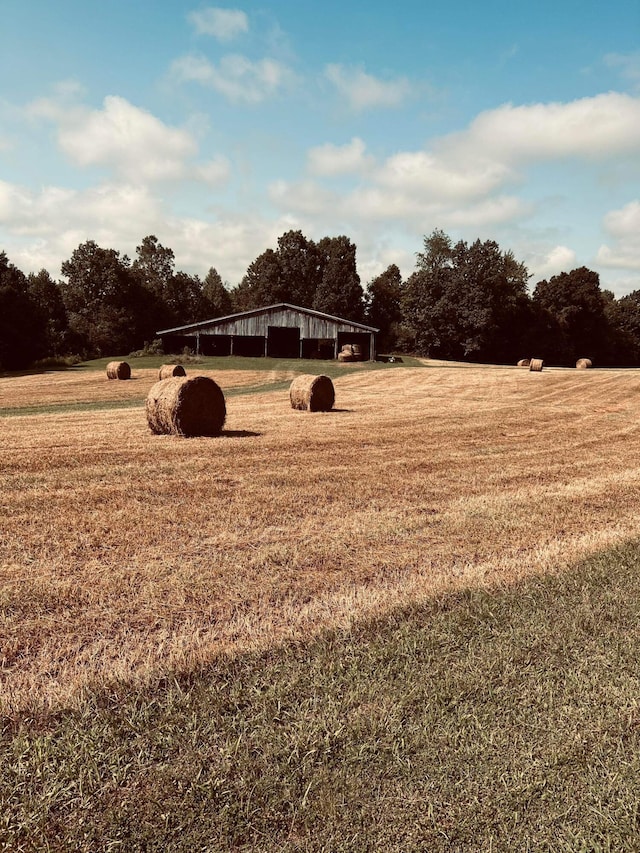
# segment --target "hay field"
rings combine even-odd
[[[349,626],[354,620],[457,587],[510,583],[529,574],[564,568],[583,556],[640,534],[640,371],[546,370],[536,375],[519,369],[434,367],[351,372],[336,379],[336,410],[327,414],[292,411],[286,390],[231,397],[223,437],[188,440],[150,434],[143,406],[17,415],[1,418],[0,469],[3,509],[0,521],[0,711],[16,715],[79,705],[84,691],[117,683],[151,684],[168,673],[196,670],[222,653],[269,646],[288,638],[308,639],[320,626]],[[0,378],[0,409],[19,409],[51,403],[106,401],[110,395],[144,395],[156,378],[134,371],[135,381],[115,383],[96,373]],[[233,387],[234,375],[210,373],[225,390]],[[255,385],[261,377],[243,375],[234,380]]]

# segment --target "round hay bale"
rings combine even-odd
[[[186,376],[186,372],[183,366],[179,364],[163,364],[159,370],[159,378],[160,380],[173,377],[182,377]]]
[[[518,367],[530,367],[530,365],[531,359],[527,358],[525,358],[518,361],[517,364]]]
[[[362,347],[358,344],[353,344],[352,347],[352,352],[354,356],[354,359],[357,361],[362,359]]]
[[[585,358],[579,358],[576,363],[576,369],[588,369],[593,367],[593,363],[592,363],[591,359]]]
[[[341,349],[341,351],[346,353],[353,354],[354,354],[354,348],[352,344],[344,344]]]
[[[353,355],[351,351],[347,351],[343,350],[338,355],[338,361],[343,363],[348,362],[352,362],[355,360]]]
[[[220,434],[226,417],[226,406],[223,392],[213,379],[201,376],[191,378],[174,377],[158,381],[150,390],[146,402],[146,415],[150,429],[157,434],[170,434],[188,437],[201,436],[214,436]]]
[[[290,387],[290,400],[292,408],[299,410],[318,411],[331,411],[335,401],[335,390],[331,379],[325,375],[313,375],[301,374],[293,380]]]
[[[529,370],[531,371],[538,372],[542,371],[544,363],[542,359],[534,358],[530,360]]]
[[[129,364],[123,361],[112,361],[107,364],[106,370],[108,379],[127,380],[131,378],[131,370]]]

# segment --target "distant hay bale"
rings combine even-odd
[[[339,352],[337,357],[339,362],[346,363],[355,361],[355,358],[350,348],[347,350],[344,349],[340,352]]]
[[[175,377],[182,377],[186,376],[186,372],[184,368],[181,364],[163,364],[159,370],[159,380]]]
[[[585,358],[579,358],[576,363],[576,369],[588,369],[593,367],[593,363],[592,363],[591,359]]]
[[[517,364],[518,367],[530,367],[530,365],[531,359],[527,358],[525,358],[518,361]]]
[[[107,364],[106,370],[108,379],[123,380],[128,380],[131,376],[131,370],[129,364],[123,361],[112,361]]]
[[[531,371],[538,372],[542,371],[544,363],[542,359],[534,358],[530,360],[529,370]]]
[[[146,414],[149,427],[155,434],[169,434],[187,437],[202,436],[215,436],[220,434],[226,417],[226,406],[223,392],[213,379],[201,376],[191,378],[175,377],[160,380],[150,389],[146,402]]]
[[[301,374],[293,380],[290,387],[290,400],[292,408],[299,410],[318,411],[331,411],[335,401],[335,390],[331,379],[324,375],[313,375]]]

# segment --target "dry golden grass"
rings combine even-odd
[[[0,476],[4,507],[0,523],[0,710],[11,713],[78,704],[85,688],[115,681],[150,682],[168,672],[196,669],[221,653],[276,643],[287,637],[307,638],[318,627],[337,625],[461,585],[511,582],[528,574],[564,566],[591,552],[640,533],[640,371],[548,370],[537,375],[517,369],[444,368],[349,373],[335,380],[337,410],[314,414],[292,411],[286,390],[231,398],[223,437],[191,439],[151,435],[141,408],[14,417],[1,419]],[[93,372],[0,379],[0,407],[11,408],[50,401],[95,400],[134,391],[144,397],[157,374],[134,370],[132,381],[116,384]],[[264,373],[249,377],[210,373],[224,387],[288,378]]]
[[[72,370],[57,372],[47,372],[17,377],[0,377],[0,409],[17,409],[26,407],[78,403],[143,400],[151,387],[158,379],[158,369],[138,369],[133,365],[131,379],[125,382],[115,382],[107,379],[105,374],[94,371]],[[224,391],[293,379],[296,374],[292,371],[229,370],[216,373],[216,381]],[[188,370],[188,376],[211,375],[207,371],[194,368]]]

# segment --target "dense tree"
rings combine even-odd
[[[231,313],[233,309],[231,294],[224,284],[221,277],[215,268],[211,266],[204,280],[202,288],[202,294],[205,312],[206,316],[211,318],[225,316]]]
[[[417,270],[407,281],[402,300],[404,322],[410,331],[414,348],[419,352],[446,358],[462,358],[480,360],[510,360],[514,358],[522,332],[528,321],[527,269],[510,252],[502,253],[494,241],[475,241],[470,247],[463,240],[454,245],[444,232],[437,230],[424,240],[424,251],[418,255]]]
[[[286,301],[282,285],[282,271],[279,256],[275,250],[267,249],[251,263],[245,275],[240,283],[231,293],[234,310],[240,312],[262,307],[280,302]]]
[[[608,335],[606,352],[602,363],[620,365],[632,365],[636,366],[640,364],[640,290],[636,290],[618,299],[609,291],[605,290],[602,293]]]
[[[62,265],[62,273],[68,280],[62,287],[62,294],[69,321],[69,327],[83,345],[87,354],[98,355],[125,353],[139,346],[145,336],[148,313],[148,297],[138,279],[132,272],[128,258],[115,250],[101,248],[92,240],[80,245]]]
[[[28,292],[40,315],[43,332],[43,348],[47,356],[61,356],[68,353],[70,345],[67,314],[59,285],[52,278],[47,270],[43,269],[36,274],[32,273],[28,277]]]
[[[284,301],[303,307],[313,308],[314,298],[322,277],[320,255],[316,244],[304,236],[301,231],[290,230],[279,238],[277,253],[280,266],[280,297],[277,301]]]
[[[206,313],[202,290],[202,283],[199,277],[178,271],[170,279],[165,289],[164,303],[171,317],[173,325],[183,325],[201,320]]]
[[[397,265],[391,264],[386,270],[370,282],[367,289],[366,322],[379,330],[377,344],[379,351],[392,351],[398,346],[399,327],[402,320],[402,310],[401,306],[403,291],[401,273]]]
[[[320,269],[320,277],[313,299],[312,306],[315,310],[358,322],[364,318],[364,296],[356,266],[356,247],[347,236],[323,237],[317,245],[317,258]]]
[[[442,231],[436,230],[429,236],[424,238],[424,252],[417,254],[417,269],[408,279],[403,290],[401,306],[404,326],[408,334],[408,345],[417,352],[426,355],[447,346],[446,342],[455,337],[453,322],[447,330],[445,309],[448,305],[448,301],[442,297],[449,291],[453,266],[453,248],[451,239]],[[434,324],[436,318],[438,329]]]
[[[36,359],[46,355],[45,330],[43,316],[29,292],[27,277],[11,263],[4,252],[0,252],[0,370],[13,370],[27,367]]]
[[[600,287],[598,274],[585,267],[581,267],[568,273],[564,272],[548,280],[538,281],[533,294],[534,304],[548,316],[547,325],[552,331],[552,336],[544,342],[548,358],[560,363],[572,364],[576,358],[586,356],[602,363],[607,347],[607,324],[605,314],[605,302]]]

